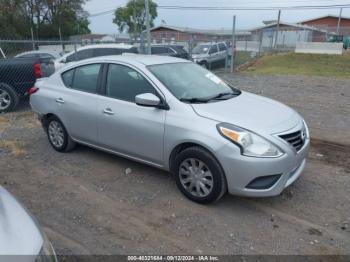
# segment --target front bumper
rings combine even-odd
[[[238,149],[232,144],[227,144],[217,152],[217,156],[225,172],[229,194],[253,197],[266,197],[279,195],[283,190],[297,180],[303,171],[305,166],[310,144],[309,138],[308,137],[300,151],[295,152],[291,146],[286,144],[281,143],[285,152],[283,156],[276,158],[263,158],[249,157],[241,155]],[[249,184],[256,179],[269,176],[275,176],[279,179],[273,183],[269,188],[257,189],[248,188]]]

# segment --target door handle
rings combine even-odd
[[[109,108],[107,108],[103,110],[103,113],[109,115],[114,115],[114,112]]]
[[[66,102],[61,98],[57,98],[55,101],[58,103],[63,104]]]

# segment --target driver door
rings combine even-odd
[[[164,127],[166,112],[165,110],[152,107],[146,107],[140,106],[135,103],[135,96],[144,93],[152,93],[159,96],[157,91],[141,73],[128,66],[119,64],[109,64],[105,79],[105,96],[100,96],[98,103],[98,110],[99,114],[98,121],[98,128],[99,144],[103,147],[131,157],[151,162],[158,165],[162,165],[163,161],[163,147]]]

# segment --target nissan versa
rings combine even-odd
[[[8,192],[0,186],[0,261],[5,262],[57,262],[57,260],[53,247],[36,221],[26,209]]]
[[[123,55],[96,58],[76,63],[62,69],[46,79],[37,81],[36,85],[30,90],[31,96],[30,101],[32,109],[38,113],[52,147],[59,152],[71,151],[77,143],[93,147],[170,171],[174,174],[178,188],[190,199],[200,203],[207,203],[220,199],[226,192],[236,195],[262,197],[278,195],[298,178],[303,171],[310,143],[308,129],[302,117],[292,109],[276,101],[236,89],[202,67],[186,60],[162,56]]]

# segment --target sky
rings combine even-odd
[[[268,20],[277,20],[278,10],[272,10],[244,11],[240,10],[206,11],[190,10],[170,10],[158,9],[158,16],[155,21],[155,25],[159,25],[163,19],[168,25],[181,26],[204,29],[228,29],[232,28],[232,17],[236,14],[236,29],[249,29],[263,25],[261,21]],[[190,0],[153,0],[159,5],[167,6],[171,5],[182,6],[211,6],[215,7],[224,6],[242,7],[293,6],[350,4],[350,0]],[[329,14],[339,15],[339,8],[334,9],[316,10],[282,10],[281,15],[281,21],[288,22],[297,22],[311,18]],[[107,14],[89,18],[90,22],[90,28],[93,33],[110,34],[118,34],[119,31],[116,25],[112,23],[114,13]],[[118,8],[125,5],[128,0],[88,0],[83,8],[91,14],[94,14]],[[343,9],[342,16],[350,17],[350,8]]]

